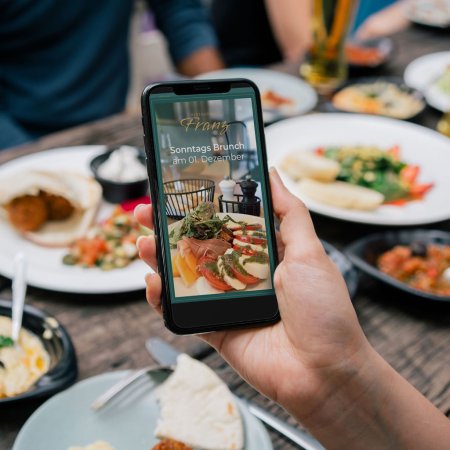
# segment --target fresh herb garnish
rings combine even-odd
[[[12,338],[7,336],[0,335],[0,348],[8,347],[12,347],[14,344],[14,342]]]
[[[192,212],[185,216],[180,227],[171,231],[169,235],[170,240],[170,244],[172,248],[176,247],[177,242],[185,236],[201,240],[211,239],[216,238],[219,234],[226,219],[221,219],[216,215],[213,203],[209,202],[205,202],[198,205]]]

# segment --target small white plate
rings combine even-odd
[[[134,261],[127,267],[110,271],[103,271],[98,268],[91,268],[87,269],[80,267],[63,265],[62,259],[68,250],[63,248],[48,248],[36,245],[20,236],[10,225],[7,221],[0,219],[0,274],[12,278],[12,262],[14,255],[21,250],[27,257],[27,280],[29,285],[50,290],[73,293],[94,294],[105,294],[127,292],[145,289],[144,275],[150,270],[141,260]],[[105,146],[81,146],[54,149],[18,158],[0,166],[0,177],[6,176],[32,169],[60,170],[70,170],[91,176],[89,163],[93,157],[105,150]],[[114,205],[102,201],[96,220],[97,221],[107,217],[112,213]]]
[[[181,297],[198,295],[202,295],[197,289],[195,284],[189,287],[185,285],[180,277],[176,277],[174,280],[174,287],[177,297]],[[225,213],[217,213],[217,216],[222,219],[227,215],[231,217],[233,220],[240,221],[244,221],[248,223],[257,223],[263,225],[263,230],[266,230],[264,218],[245,214]],[[265,280],[261,280],[258,284],[246,287],[245,291],[265,290],[272,287],[271,279],[269,278]],[[181,226],[182,220],[168,226],[169,232],[178,227]],[[175,256],[177,251],[176,249],[171,249],[171,257]]]
[[[418,58],[410,63],[407,67],[404,74],[404,80],[407,85],[420,91],[423,93],[428,103],[433,107],[443,112],[450,111],[450,94],[447,95],[439,90],[434,86],[435,81],[442,75],[450,64],[450,51],[445,51],[426,55]]]
[[[71,388],[55,396],[44,404],[30,417],[21,430],[14,444],[13,450],[66,450],[72,446],[85,446],[96,441],[102,440],[108,442],[117,450],[148,450],[158,442],[154,435],[154,431],[159,415],[159,408],[154,390],[160,379],[148,377],[137,383],[130,392],[99,412],[93,412],[90,408],[90,403],[130,372],[121,371],[103,374],[87,379],[78,383]],[[244,403],[239,404],[244,425],[245,439],[245,450],[273,450],[268,433],[260,421],[250,414]]]
[[[255,83],[259,89],[262,95],[264,91],[271,90],[277,94],[292,100],[294,104],[280,108],[276,111],[269,109],[265,110],[263,105],[264,122],[270,122],[277,119],[289,117],[304,114],[312,110],[316,106],[318,99],[316,92],[305,82],[299,78],[283,73],[266,69],[250,68],[233,68],[201,74],[197,79],[213,79],[244,78],[249,79]]]
[[[298,195],[296,183],[281,169],[281,164],[286,155],[295,151],[310,151],[322,146],[359,145],[372,145],[387,149],[398,144],[401,149],[401,159],[408,163],[421,166],[420,182],[432,182],[436,184],[422,201],[412,201],[403,206],[384,205],[370,212],[338,208],[322,204],[304,196],[302,198],[311,211],[327,216],[348,221],[375,225],[404,226],[426,224],[450,219],[450,171],[450,139],[424,127],[407,122],[386,118],[361,115],[336,113],[337,114],[316,114],[303,117],[289,119],[270,126],[266,129],[266,138],[269,163],[277,168],[286,185],[294,194]]]

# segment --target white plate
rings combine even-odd
[[[413,22],[422,25],[444,29],[450,27],[450,0],[414,0],[409,6],[406,11],[406,17]]]
[[[70,446],[80,445],[84,446],[99,440],[107,441],[117,450],[147,450],[157,443],[153,434],[159,414],[159,407],[154,394],[155,382],[145,378],[131,389],[127,396],[123,396],[100,412],[95,413],[89,408],[92,401],[126,375],[129,372],[120,371],[101,375],[79,382],[71,388],[57,395],[45,403],[30,417],[21,430],[15,442],[13,450],[67,450]],[[272,450],[271,442],[266,430],[259,420],[250,414],[244,403],[239,403],[244,424],[245,438],[245,450]]]
[[[368,212],[338,208],[322,204],[306,197],[302,198],[312,212],[348,221],[378,225],[401,226],[425,224],[450,219],[450,139],[431,130],[411,123],[392,119],[352,114],[315,114],[309,116],[291,119],[269,126],[266,130],[266,136],[269,164],[277,167],[283,180],[292,192],[296,194],[296,183],[281,170],[280,165],[285,156],[294,151],[310,151],[319,146],[344,145],[374,145],[386,149],[398,144],[401,148],[401,159],[409,163],[419,165],[421,169],[420,182],[435,182],[434,188],[425,196],[424,200],[411,202],[402,207],[385,205],[372,212]]]
[[[261,94],[265,91],[272,90],[277,94],[293,100],[294,104],[285,108],[281,108],[277,111],[269,110],[263,111],[265,122],[269,122],[282,117],[289,117],[306,113],[312,110],[316,106],[318,99],[316,92],[305,82],[299,78],[279,72],[265,69],[251,68],[236,68],[234,69],[226,69],[202,74],[196,78],[199,79],[247,78],[255,82],[259,89]]]
[[[450,51],[445,51],[426,55],[416,59],[409,64],[406,69],[404,75],[404,80],[407,85],[420,91],[423,93],[428,103],[433,107],[443,112],[450,111],[450,95],[447,95],[434,87],[433,84],[444,72],[450,64]]]
[[[188,296],[201,295],[198,291],[195,284],[189,287],[184,284],[180,277],[174,277],[174,286],[177,297],[183,297]],[[263,230],[265,230],[265,222],[264,218],[250,215],[233,213],[217,213],[217,216],[222,219],[227,215],[237,221],[244,221],[248,223],[257,223],[263,225]],[[244,291],[250,291],[271,289],[272,285],[270,277],[252,286],[247,287]],[[170,233],[171,230],[180,226],[183,220],[171,224],[168,228]],[[172,248],[171,253],[172,258],[176,254],[177,250]]]
[[[36,245],[24,239],[4,220],[0,220],[0,274],[12,278],[12,261],[15,254],[19,251],[24,252],[27,258],[27,279],[29,284],[36,287],[63,292],[78,293],[106,294],[133,291],[145,288],[144,276],[150,270],[142,261],[136,260],[127,267],[106,272],[96,268],[86,269],[74,266],[67,266],[62,263],[62,257],[67,253],[67,249],[61,248],[47,248]],[[54,149],[15,159],[5,164],[0,166],[0,177],[29,170],[38,168],[50,170],[67,169],[90,175],[89,162],[95,156],[105,150],[105,146],[80,146]],[[105,218],[112,212],[114,205],[102,201],[96,220]]]

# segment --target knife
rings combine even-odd
[[[290,425],[279,419],[275,416],[262,408],[246,400],[240,399],[244,401],[250,413],[305,450],[325,450],[325,448],[315,439],[304,431]],[[147,340],[145,344],[147,350],[152,357],[158,364],[172,366],[176,366],[177,357],[182,353],[165,341],[156,337]]]

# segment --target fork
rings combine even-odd
[[[136,371],[134,371],[126,377],[122,379],[114,385],[92,402],[90,406],[92,410],[97,411],[101,410],[122,392],[138,380],[145,375],[163,371],[171,372],[175,369],[173,366],[153,365],[152,366],[148,366]]]

